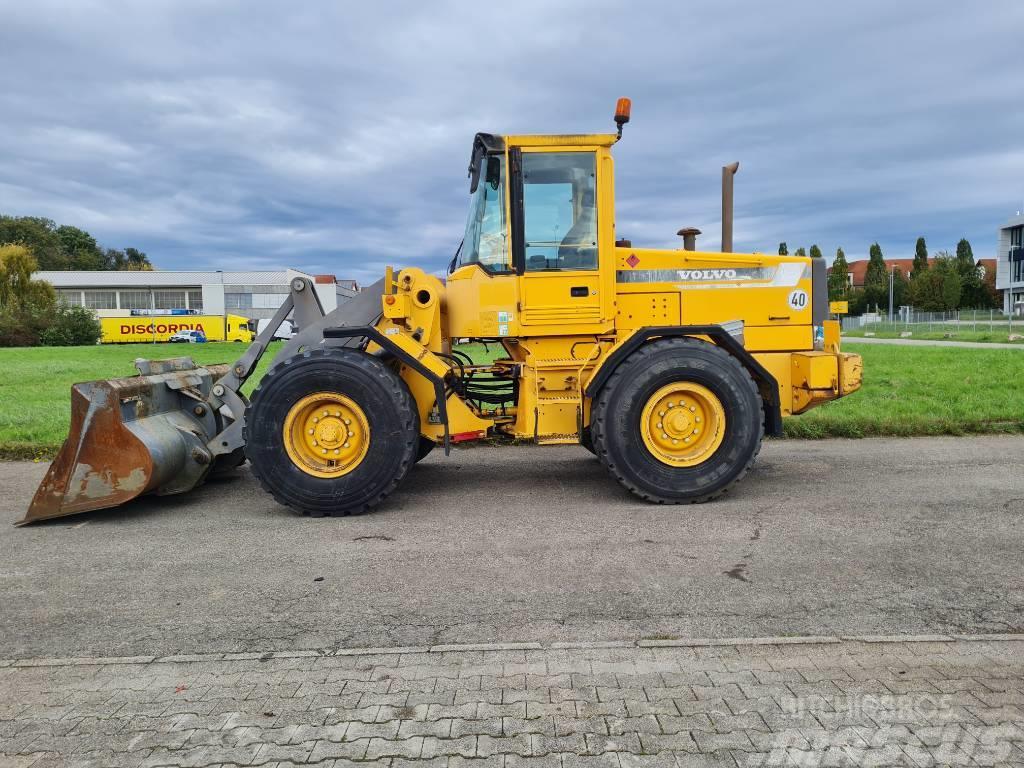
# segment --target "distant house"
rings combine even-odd
[[[869,259],[848,262],[848,280],[851,288],[862,288],[864,285]],[[994,281],[997,267],[997,260],[993,258],[976,259],[980,277],[984,280]],[[913,258],[900,258],[898,259],[885,259],[887,271],[898,269],[905,277],[909,277],[913,267]],[[935,258],[929,258],[929,266],[934,266]]]
[[[1019,214],[1011,219],[999,230],[998,253],[998,270],[996,287],[1003,292],[1003,312],[1024,314],[1024,216]]]

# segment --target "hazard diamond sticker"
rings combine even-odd
[[[640,260],[635,254],[630,254],[630,256],[626,258],[626,262],[631,268],[635,268],[639,264]]]

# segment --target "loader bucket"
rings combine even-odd
[[[206,443],[223,429],[225,417],[205,403],[214,382],[228,371],[228,365],[197,367],[188,357],[162,361],[136,360],[139,376],[73,385],[70,433],[36,493],[25,517],[16,525],[117,506],[146,493],[169,494],[185,492],[202,482],[215,463]]]

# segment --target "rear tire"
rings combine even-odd
[[[392,492],[414,462],[418,447],[419,433],[418,415],[412,396],[403,381],[380,360],[359,350],[329,347],[303,352],[273,367],[261,381],[246,412],[244,433],[247,457],[259,482],[279,503],[310,516],[338,516],[363,513],[375,508]],[[317,476],[296,459],[296,442],[286,436],[288,420],[305,399],[319,393],[331,393],[361,412],[368,433],[363,454],[337,476]]]
[[[760,450],[764,429],[762,401],[753,379],[736,358],[713,344],[690,338],[658,339],[636,351],[616,369],[594,401],[591,434],[596,454],[612,475],[633,494],[652,502],[666,504],[698,503],[719,497],[746,474]],[[668,403],[686,416],[678,425],[668,423],[673,411],[657,409],[659,403]],[[702,400],[709,414],[697,425],[691,416],[706,412],[697,401]],[[668,391],[691,393],[682,398],[662,394]],[[666,434],[662,432],[659,413],[665,413]],[[685,431],[674,434],[670,430],[674,425]],[[687,440],[695,449],[683,445],[684,433]],[[651,428],[656,425],[657,436],[651,437]],[[694,428],[704,428],[703,434],[693,433]],[[687,406],[678,408],[684,398]]]

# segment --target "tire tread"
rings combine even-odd
[[[678,337],[657,340],[643,346],[631,355],[613,372],[597,396],[592,411],[591,434],[595,453],[614,478],[635,496],[652,503],[678,505],[703,503],[722,497],[738,484],[747,474],[759,455],[764,439],[764,405],[755,383],[747,370],[735,357],[716,346],[700,340],[687,337]],[[721,352],[722,363],[730,366],[742,375],[756,396],[758,407],[758,430],[756,447],[737,475],[722,487],[703,495],[682,500],[660,496],[642,488],[617,467],[610,457],[606,442],[608,415],[608,401],[620,382],[624,380],[638,367],[642,369],[649,358],[667,347],[678,349],[682,357],[688,348],[702,350],[710,347]]]

